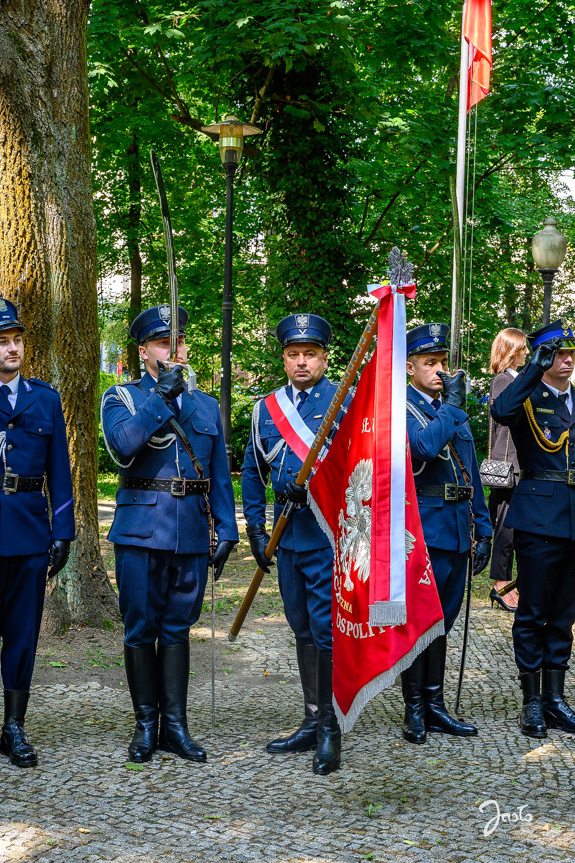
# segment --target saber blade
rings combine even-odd
[[[172,229],[169,209],[160,162],[158,157],[154,150],[150,150],[150,156],[151,164],[155,179],[161,210],[166,250],[169,282],[170,317],[170,361],[176,363],[178,343],[178,287]]]

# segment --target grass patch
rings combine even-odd
[[[235,473],[232,477],[232,483],[235,501],[238,505],[242,503],[241,486],[241,476]],[[269,505],[274,502],[274,494],[272,489],[269,485],[266,489],[266,501]]]
[[[103,500],[115,500],[116,491],[118,486],[118,474],[110,472],[108,473],[100,473],[98,476],[98,499]]]

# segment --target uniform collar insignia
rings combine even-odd
[[[23,383],[25,388],[27,392],[32,392],[32,388],[28,381],[24,380],[23,379]]]

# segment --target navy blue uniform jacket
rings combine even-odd
[[[266,523],[265,511],[266,507],[265,486],[262,482],[259,470],[266,483],[271,471],[271,482],[273,490],[284,494],[287,481],[296,479],[302,466],[302,460],[286,445],[281,449],[269,465],[254,443],[253,423],[242,469],[242,494],[245,517],[248,525],[261,525]],[[330,543],[308,506],[293,512],[280,542],[280,547],[290,550],[304,551],[329,547]],[[337,389],[336,385],[323,376],[304,403],[300,416],[315,435]],[[270,453],[280,441],[281,437],[262,399],[259,404],[259,418],[258,429],[264,453]],[[274,512],[274,522],[278,518],[284,507],[275,503]],[[290,384],[285,388],[291,401],[292,388]]]
[[[551,470],[562,471],[575,468],[575,410],[572,416],[565,406],[542,382],[543,372],[531,362],[494,401],[491,409],[494,419],[499,423],[510,427],[521,470]],[[562,482],[524,479],[519,479],[506,517],[505,526],[547,536],[575,539],[575,487]],[[539,444],[530,426],[524,404],[529,397],[531,402],[534,418],[546,439],[556,443],[563,432],[569,431],[568,441],[555,453],[546,452]],[[571,386],[572,393],[575,401],[575,392]]]
[[[181,476],[191,480],[198,478],[191,460],[178,439],[167,447],[155,448],[149,444],[151,437],[173,434],[167,423],[175,414],[154,390],[155,380],[146,372],[140,382],[136,381],[125,386],[132,398],[136,409],[134,416],[116,393],[117,387],[112,387],[105,393],[102,413],[104,433],[108,442],[125,465],[133,459],[129,467],[120,468],[120,475],[125,476],[166,479],[177,475],[176,456],[179,460]],[[118,489],[116,496],[117,505],[109,540],[114,543],[173,551],[182,554],[196,554],[209,552],[209,532],[203,495],[174,496],[164,491]],[[217,400],[196,389],[192,394],[184,391],[178,422],[187,434],[194,452],[202,464],[204,477],[211,480],[209,498],[218,540],[238,541],[234,499]]]
[[[466,411],[443,403],[437,412],[410,384],[407,389],[407,398],[430,422],[425,428],[408,410],[407,415],[407,428],[416,487],[420,485],[440,485],[457,482],[462,487],[465,483],[462,472],[453,457],[449,457],[448,441],[453,443],[469,475],[474,491],[472,501],[476,537],[492,537],[492,527],[481,483],[473,439]],[[426,545],[434,548],[464,552],[470,549],[470,518],[468,501],[445,501],[442,497],[417,496]]]
[[[3,474],[9,467],[12,474],[34,477],[45,475],[52,513],[51,524],[48,509],[48,497],[41,491],[20,491],[8,494],[0,492],[0,557],[43,554],[48,550],[52,539],[74,540],[75,530],[71,475],[65,423],[59,394],[48,384],[35,379],[25,380],[20,377],[15,408],[12,412],[0,402],[0,450],[3,454],[0,470]]]

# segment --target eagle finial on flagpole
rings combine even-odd
[[[397,246],[393,246],[388,257],[388,276],[390,284],[397,286],[411,284],[413,281],[413,264],[407,260],[407,254],[401,252]]]

